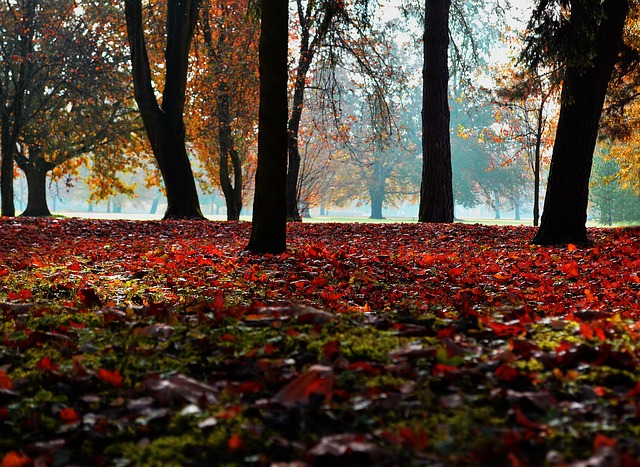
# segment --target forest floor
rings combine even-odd
[[[2,218],[0,222],[0,453],[2,467],[36,465],[303,465],[538,466],[542,465],[639,466],[640,450],[640,229],[590,229],[590,246],[540,247],[528,245],[534,229],[514,226],[391,224],[290,224],[285,254],[258,256],[244,251],[251,228],[247,223]]]

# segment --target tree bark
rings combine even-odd
[[[288,122],[288,160],[287,183],[287,220],[292,221],[302,221],[299,209],[299,182],[301,157],[299,147],[299,131],[304,103],[304,96],[307,76],[318,48],[322,45],[333,19],[341,8],[336,0],[330,0],[323,3],[324,15],[312,40],[310,35],[313,21],[313,2],[308,2],[306,14],[303,10],[301,1],[297,2],[298,17],[300,24],[301,35],[300,40],[300,53],[294,85],[294,90],[290,116]]]
[[[431,222],[452,223],[454,218],[450,134],[450,115],[448,99],[448,87],[449,73],[448,69],[449,21],[450,0],[426,0],[425,13],[423,88],[423,166],[419,215],[419,222]]]
[[[591,65],[582,67],[567,66],[561,97],[561,106],[551,164],[547,189],[540,228],[532,240],[532,244],[545,245],[572,243],[586,243],[588,240],[586,228],[589,182],[600,119],[608,85],[621,48],[624,25],[629,6],[627,0],[604,0],[604,17],[598,26],[594,15],[592,27],[595,34],[594,50],[596,54]],[[579,14],[572,10],[572,15]]]
[[[1,155],[2,159],[0,181],[1,213],[2,216],[11,217],[15,216],[14,195],[13,173],[15,153],[15,143],[13,139],[8,116],[4,104],[2,109],[1,130]]]
[[[169,0],[167,15],[167,40],[165,52],[165,83],[161,108],[157,102],[152,84],[149,61],[144,36],[141,0],[125,0],[125,9],[134,83],[134,93],[153,152],[164,181],[168,205],[164,218],[194,218],[199,219],[204,218],[201,211],[195,182],[185,145],[185,127],[183,118],[187,78],[189,50],[198,14],[200,0]]]
[[[213,37],[209,18],[210,12],[210,5],[206,4],[203,20],[203,31],[204,41],[208,46],[210,62],[214,62],[213,71],[215,75],[216,89],[215,95],[218,142],[219,181],[224,196],[227,209],[227,221],[239,221],[243,201],[242,192],[243,183],[242,162],[236,148],[232,129],[231,106],[231,98],[226,76],[226,64],[219,58],[223,56],[222,50],[226,48],[227,36],[225,27],[220,28],[217,44],[213,44]],[[221,14],[225,16],[227,9],[223,8]]]
[[[379,189],[370,189],[371,208],[371,212],[370,219],[375,219],[377,220],[384,219],[382,212],[383,203],[384,199],[384,193]]]
[[[219,85],[217,96],[218,130],[219,148],[219,177],[221,186],[225,199],[227,210],[227,220],[232,221],[238,221],[242,208],[242,170],[240,157],[236,149],[232,134],[231,123],[231,118],[229,104],[229,96],[226,84],[223,79],[218,81]],[[233,175],[233,183],[231,180],[231,175]],[[231,171],[229,166],[231,161]]]
[[[38,149],[32,147],[28,158],[18,155],[16,160],[20,169],[22,169],[26,176],[28,191],[28,201],[27,206],[21,216],[28,217],[51,217],[52,215],[48,207],[47,202],[46,181],[47,173],[55,167],[52,163],[48,162],[38,154]]]
[[[286,185],[287,163],[287,125],[288,111],[287,94],[288,72],[287,66],[288,50],[288,0],[261,0],[261,31],[259,49],[260,93],[258,151],[258,163],[256,175],[251,236],[247,249],[259,253],[280,253],[286,251]]]
[[[0,215],[10,217],[15,216],[13,177],[17,143],[22,133],[24,113],[24,99],[27,87],[33,76],[34,67],[32,61],[27,58],[33,51],[33,41],[36,29],[34,26],[37,1],[27,1],[22,30],[24,35],[20,35],[20,42],[21,46],[19,52],[21,60],[17,76],[13,85],[6,83],[0,83],[0,105],[2,103],[0,124],[1,128],[1,154],[2,160],[0,172],[0,187],[1,209]],[[9,89],[12,85],[14,89],[13,102],[9,98]]]

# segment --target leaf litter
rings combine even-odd
[[[2,465],[380,465],[509,465],[635,466],[640,458],[640,376],[639,363],[640,261],[638,229],[591,229],[592,246],[536,247],[527,244],[534,230],[524,227],[490,227],[477,225],[345,224],[290,224],[288,251],[283,255],[256,256],[243,251],[251,226],[243,223],[2,219],[0,253],[0,416]]]

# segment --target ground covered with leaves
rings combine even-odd
[[[0,226],[0,453],[2,467],[36,465],[345,465],[640,466],[640,242],[638,229],[590,229],[591,246],[530,247],[532,228],[467,225],[363,224],[294,224],[289,227],[289,249],[284,255],[258,256],[244,251],[251,227],[245,223],[1,219]]]

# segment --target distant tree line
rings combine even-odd
[[[372,208],[372,217],[382,217],[382,206],[404,198],[419,201],[419,222],[453,222],[455,204],[470,206],[483,202],[498,209],[505,200],[517,210],[521,207],[531,178],[536,225],[545,157],[550,154],[549,174],[540,227],[531,242],[541,244],[587,242],[586,220],[591,185],[593,206],[605,222],[633,217],[633,201],[638,195],[638,152],[632,127],[638,115],[638,40],[633,34],[638,5],[630,0],[539,0],[518,43],[520,50],[509,73],[493,70],[494,88],[482,91],[472,70],[486,68],[496,33],[493,22],[507,13],[501,1],[455,0],[403,1],[404,18],[380,23],[373,13],[389,6],[384,0],[107,0],[3,0],[0,6],[0,94],[2,166],[0,184],[2,216],[15,216],[13,185],[16,165],[25,173],[29,190],[25,215],[50,215],[45,196],[47,174],[57,179],[87,170],[93,200],[135,191],[118,174],[143,170],[148,185],[161,184],[167,199],[165,218],[203,218],[195,175],[206,174],[224,195],[229,220],[238,220],[247,194],[253,189],[253,227],[249,250],[278,253],[286,248],[286,221],[299,220],[310,205],[364,197]],[[617,183],[616,200],[628,196],[627,211],[606,207],[612,183]],[[405,26],[412,21],[422,32],[422,54],[417,52]],[[595,147],[606,149],[594,164]]]

